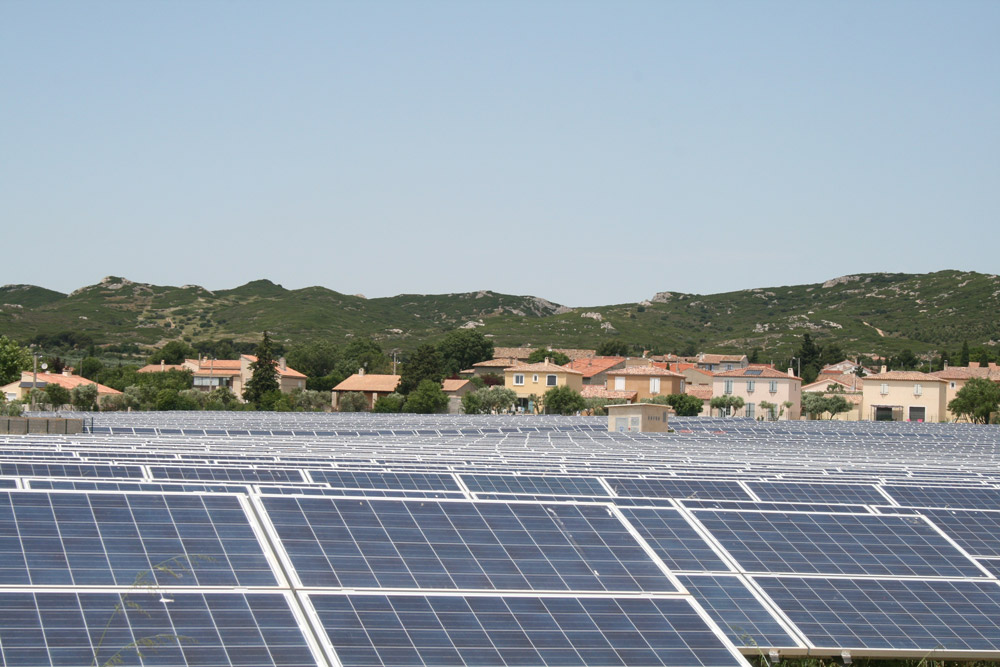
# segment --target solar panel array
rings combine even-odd
[[[993,428],[964,425],[676,419],[668,434],[608,434],[603,418],[225,413],[95,414],[91,431],[80,435],[0,436],[0,662],[5,665],[89,664],[394,666],[399,665],[736,665],[759,653],[1000,659],[1000,439]]]

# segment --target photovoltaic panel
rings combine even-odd
[[[684,499],[678,501],[683,507],[693,509],[723,509],[761,511],[814,512],[836,512],[871,513],[867,505],[847,505],[816,503],[760,502],[752,501],[728,501]]]
[[[243,509],[235,496],[82,493],[0,492],[0,585],[139,585],[166,584],[178,586],[276,585],[275,577]]]
[[[797,647],[800,643],[791,637],[774,616],[747,587],[739,577],[728,575],[678,575],[679,580],[694,596],[731,640],[738,646],[766,649],[770,647]]]
[[[884,490],[899,504],[905,506],[974,509],[1000,509],[1000,489],[988,487],[964,487],[897,485],[885,485]]]
[[[588,496],[609,496],[608,492],[601,484],[597,478],[583,477],[523,475],[499,475],[461,474],[461,479],[471,492],[521,494],[542,494]]]
[[[347,488],[393,490],[436,491],[462,491],[452,474],[422,472],[418,473],[309,469],[308,473],[314,481],[326,483],[335,488]]]
[[[303,586],[351,587],[590,591],[672,591],[676,588],[619,520],[607,507],[592,505],[427,501],[366,500],[283,496],[268,496],[261,499]]]
[[[475,493],[476,500],[501,500],[505,501],[516,500],[528,500],[544,502],[566,502],[570,501],[577,502],[608,503],[621,504],[616,502],[618,499],[614,499],[608,496],[568,496],[545,494],[511,494],[489,493]]]
[[[676,509],[621,508],[621,512],[671,570],[690,571],[727,571],[732,570]]]
[[[612,477],[605,480],[618,496],[644,496],[666,498],[681,498],[753,500],[739,483],[732,481],[665,478],[644,479],[634,478],[618,478]]]
[[[140,478],[144,476],[141,467],[134,465],[116,465],[69,463],[20,463],[2,462],[0,466],[0,475],[7,476],[64,477]]]
[[[301,482],[305,481],[301,471],[292,469],[264,468],[212,467],[184,466],[150,466],[153,479],[230,482],[267,483],[282,483]]]
[[[982,651],[1000,651],[1000,586],[995,582],[926,580],[855,579],[774,577],[755,577],[755,581],[816,647],[911,650]]]
[[[131,481],[93,481],[65,479],[27,479],[28,488],[36,490],[93,490],[118,491],[188,492],[237,493],[248,494],[250,489],[245,485],[205,484],[162,483]]]
[[[0,655],[5,666],[44,667],[55,666],[78,667],[113,664],[182,667],[226,666],[237,667],[314,667],[318,664],[283,593],[172,593],[0,592]]]
[[[597,667],[620,666],[704,667],[742,664],[685,598],[548,598],[544,597],[357,595],[310,594],[310,599],[343,667],[393,667],[451,665],[488,667],[527,666]]]
[[[695,510],[694,515],[747,572],[784,572],[802,574],[837,574],[959,577],[981,577],[985,574],[965,555],[957,549],[920,517],[867,514],[824,514]]]
[[[979,510],[939,509],[917,509],[888,507],[881,510],[902,514],[919,514],[927,517],[960,546],[973,556],[990,557],[1000,557],[1000,512]]]
[[[274,494],[287,495],[292,494],[346,497],[385,498],[453,498],[461,499],[466,497],[465,492],[393,490],[359,489],[334,489],[326,487],[319,487],[300,485],[277,486],[273,485],[262,485],[257,488],[261,494]]]
[[[750,481],[746,485],[763,501],[774,501],[816,503],[867,504],[885,504],[886,498],[874,485],[860,484],[831,484],[784,482]]]

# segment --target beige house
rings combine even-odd
[[[988,379],[1000,383],[1000,368],[993,362],[984,367],[977,362],[970,362],[968,367],[949,367],[929,374],[946,382],[945,413],[945,418],[949,420],[956,420],[957,416],[947,410],[947,406],[956,396],[957,392],[963,388],[969,379],[976,378]]]
[[[687,385],[685,388],[685,393],[702,401],[702,410],[698,416],[711,416],[711,409],[710,404],[713,392],[712,386]]]
[[[683,375],[651,365],[629,367],[607,372],[608,384],[607,388],[616,391],[635,391],[637,395],[637,400],[642,401],[656,396],[685,393],[685,380]]]
[[[713,372],[724,372],[747,367],[749,363],[746,355],[730,355],[702,353],[698,355],[696,363],[699,368]]]
[[[937,422],[947,418],[946,410],[947,382],[939,377],[915,371],[884,371],[877,374],[868,376],[864,379],[863,394],[863,419],[873,421],[908,421]]]
[[[695,386],[712,388],[715,373],[697,367],[696,365],[686,363],[676,364],[672,370],[683,375],[687,386]]]
[[[498,357],[491,360],[475,363],[472,368],[461,372],[465,375],[472,375],[480,377],[493,374],[503,376],[505,369],[523,363],[515,357]]]
[[[716,373],[713,377],[713,397],[730,395],[741,397],[745,405],[736,415],[755,419],[760,416],[766,419],[799,420],[801,412],[801,378],[795,376],[791,368],[786,374],[771,368],[757,365]],[[770,414],[758,406],[763,401],[777,406]]]
[[[99,384],[81,376],[71,374],[67,369],[60,373],[50,373],[40,372],[36,374],[31,371],[22,371],[20,379],[1,387],[0,390],[7,400],[24,400],[34,387],[42,391],[49,384],[57,384],[70,391],[78,386],[89,385],[96,385],[98,390],[98,403],[106,396],[122,394],[118,390]]]
[[[532,395],[544,401],[544,394],[553,387],[566,386],[580,393],[583,388],[583,373],[557,364],[552,363],[550,358],[541,363],[516,365],[505,370],[505,387],[514,391],[518,398],[518,408],[527,411],[536,411],[539,407],[533,403]]]
[[[232,360],[208,359],[186,359],[181,365],[169,365],[164,363],[147,365],[136,371],[141,373],[166,372],[170,370],[186,370],[192,373],[194,389],[208,392],[220,387],[229,388],[238,398],[242,397],[244,387],[252,375],[251,364],[257,361],[257,357],[253,355],[241,355],[240,359]],[[307,376],[287,365],[286,360],[282,356],[275,363],[280,389],[283,393],[289,393],[297,389],[305,390]]]
[[[595,356],[597,357],[584,358],[571,361],[566,367],[579,371],[583,374],[583,385],[588,386],[594,386],[605,387],[607,383],[607,372],[625,367],[626,358],[614,356]]]
[[[512,358],[525,363],[532,353],[541,346],[529,347],[494,347],[494,359],[507,358]],[[588,358],[596,356],[596,350],[590,349],[562,348],[557,348],[545,347],[548,351],[561,353],[567,356],[571,361],[584,358]]]
[[[340,383],[332,390],[332,405],[335,410],[339,410],[340,395],[347,392],[356,392],[361,393],[365,396],[368,410],[372,409],[379,397],[393,393],[400,382],[401,376],[397,375],[373,374],[366,374],[363,368],[358,373],[351,376]]]
[[[852,406],[850,410],[844,413],[840,413],[832,417],[834,420],[845,421],[860,421],[863,417],[863,394],[862,390],[864,382],[862,378],[852,374],[833,376],[821,377],[814,382],[802,387],[802,393],[808,392],[821,393],[824,397],[841,396]],[[824,413],[823,418],[828,418],[831,416]]]

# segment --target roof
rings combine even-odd
[[[709,387],[692,385],[688,385],[685,390],[686,394],[693,396],[702,400],[710,400],[713,396],[713,390]]]
[[[533,372],[564,373],[574,375],[583,375],[583,373],[574,369],[549,362],[543,362],[532,364],[520,364],[506,369],[507,371],[526,372]]]
[[[172,370],[176,370],[180,371],[187,370],[184,365],[178,364],[149,364],[138,369],[136,372],[141,373],[166,372]]]
[[[519,364],[520,360],[514,357],[504,357],[502,358],[498,357],[491,360],[484,361],[473,364],[473,368],[485,368],[483,367],[492,368],[506,368]]]
[[[524,361],[537,349],[541,348],[554,352],[562,353],[572,360],[594,357],[596,356],[596,350],[592,349],[562,348],[546,348],[543,346],[535,347],[494,347],[494,359],[507,358],[512,358]]]
[[[916,371],[890,371],[868,376],[864,380],[873,382],[880,381],[905,381],[928,382],[946,382],[942,378]]]
[[[586,385],[581,392],[581,396],[585,398],[616,399],[634,400],[637,395],[637,391],[621,391],[609,390],[596,385]]]
[[[710,364],[731,362],[729,363],[741,363],[746,357],[746,355],[734,355],[712,354],[702,353],[697,357],[698,363],[710,363]]]
[[[615,366],[625,362],[625,357],[609,356],[598,356],[594,357],[577,359],[570,362],[566,367],[582,372],[584,377],[588,378],[608,370]]]
[[[391,393],[395,390],[399,383],[401,376],[397,375],[369,374],[354,374],[343,381],[333,388],[333,391],[343,392],[347,391]]]
[[[838,384],[846,390],[858,392],[862,390],[864,381],[861,377],[851,374],[841,375],[821,377],[812,383],[802,386],[802,391],[819,391],[826,392],[827,388],[830,384]]]
[[[110,394],[121,394],[122,392],[100,384],[78,375],[69,375],[53,373],[37,373],[37,381],[39,385],[54,384],[58,385],[70,390],[80,386],[89,385],[96,385],[99,394],[105,395]],[[34,381],[34,375],[31,371],[26,371],[21,373],[21,387],[31,387]]]
[[[279,376],[284,377],[301,378],[306,379],[306,375],[296,370],[289,367],[281,368],[281,367],[276,360],[275,366]],[[241,355],[242,357],[247,359],[252,363],[257,362],[257,356],[246,354],[248,355]],[[202,368],[204,371],[205,365],[203,361]],[[218,364],[218,360],[213,363]]]
[[[713,376],[722,378],[735,377],[761,378],[776,379],[791,379],[801,381],[801,378],[774,369],[763,367],[747,367],[721,372],[716,372]]]
[[[442,383],[442,388],[444,392],[455,392],[460,390],[471,382],[467,379],[445,379]]]
[[[996,381],[1000,381],[1000,369],[994,364],[984,367],[971,363],[968,367],[949,367],[942,370],[930,373],[930,375],[947,380],[966,380],[974,378],[979,378],[992,379]]]
[[[607,373],[610,376],[621,376],[625,375],[634,376],[646,376],[669,377],[675,377],[684,378],[683,375],[657,366],[649,365],[644,366],[636,366],[623,369],[614,370]]]

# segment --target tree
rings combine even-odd
[[[968,418],[972,423],[983,424],[989,424],[991,414],[997,412],[1000,405],[1000,385],[990,380],[983,378],[972,378],[957,392],[955,398],[948,403],[948,410],[954,414]]]
[[[852,404],[848,402],[846,398],[838,393],[832,396],[828,396],[826,410],[830,415],[830,419],[832,419],[838,414],[851,411],[853,408]]]
[[[375,402],[372,411],[376,413],[399,413],[403,411],[405,401],[405,397],[401,394],[395,392],[390,394],[379,397]]]
[[[599,345],[596,351],[598,356],[628,356],[630,351],[628,346],[624,341],[611,339],[603,342]]]
[[[357,373],[363,367],[367,373],[382,374],[389,372],[390,368],[390,362],[378,344],[369,338],[353,339],[341,352],[341,359],[336,369],[342,379]]]
[[[820,361],[821,349],[815,345],[809,333],[805,333],[796,356],[801,365],[801,375],[804,384],[808,384],[814,381],[818,374],[820,367]]]
[[[205,409],[210,410],[226,410],[238,403],[238,399],[229,387],[218,387],[211,390],[207,395],[205,403]]]
[[[823,394],[816,392],[803,392],[801,396],[801,403],[802,411],[812,419],[818,419],[823,413],[827,411],[827,401]]]
[[[626,399],[585,398],[586,408],[592,416],[605,416],[608,414],[606,406],[624,404],[628,402]]]
[[[895,365],[902,370],[912,370],[916,368],[919,362],[919,360],[910,348],[905,348],[894,360]]]
[[[423,381],[428,380],[439,385],[445,375],[440,354],[435,346],[424,344],[417,348],[403,366],[400,382],[397,388],[398,392],[406,395],[415,390]]]
[[[150,354],[148,361],[149,364],[159,364],[161,361],[167,364],[176,365],[183,363],[185,359],[194,357],[198,354],[196,350],[186,343],[182,341],[170,341],[164,345],[161,349]]]
[[[512,390],[498,386],[491,386],[471,393],[476,395],[478,401],[481,408],[482,413],[491,414],[498,414],[512,409],[517,400],[517,394]]]
[[[745,406],[743,397],[729,395],[713,397],[710,402],[710,408],[720,410],[725,416],[729,416]]]
[[[559,365],[565,365],[571,362],[569,357],[563,353],[543,348],[537,348],[528,356],[527,363],[542,363],[546,358],[550,359],[552,363]]]
[[[297,345],[290,350],[287,356],[288,365],[303,373],[309,378],[320,378],[328,375],[335,371],[341,360],[341,353],[334,344],[328,341],[320,341],[309,344]]]
[[[43,391],[45,396],[44,401],[54,410],[58,410],[61,406],[66,405],[71,403],[71,395],[69,390],[62,386],[54,382],[49,382],[45,387]]]
[[[703,409],[703,400],[688,394],[671,394],[667,396],[667,402],[674,410],[677,416],[696,416],[700,415]]]
[[[23,409],[23,402],[16,400],[8,401],[3,393],[0,393],[0,416],[17,417],[21,416]]]
[[[471,368],[473,364],[492,359],[494,352],[494,343],[480,332],[470,329],[458,329],[448,333],[438,345],[438,350],[441,357],[444,370],[446,374],[454,374],[466,369]]]
[[[970,349],[967,341],[963,341],[963,344],[961,349],[959,365],[963,367],[968,367],[970,360],[971,360]]]
[[[439,381],[425,379],[407,396],[404,406],[404,412],[423,414],[431,414],[444,412],[448,405],[449,398],[444,392]]]
[[[0,385],[5,385],[20,379],[22,371],[31,370],[33,363],[32,356],[28,349],[21,346],[15,341],[0,334]]]
[[[768,421],[772,421],[776,419],[776,414],[777,404],[767,401],[760,401],[758,405],[766,414],[766,418]]]
[[[271,340],[266,330],[256,351],[256,361],[252,362],[249,367],[252,376],[246,383],[243,393],[243,399],[249,403],[259,406],[267,392],[279,390],[280,386],[275,362],[273,356]]]
[[[72,405],[77,409],[81,411],[92,411],[97,409],[98,388],[96,384],[83,384],[75,387],[70,392]]]
[[[330,408],[330,394],[328,393],[297,388],[285,396],[293,411],[300,411],[317,412],[324,411]]]
[[[339,412],[360,412],[367,411],[369,407],[368,401],[364,394],[360,392],[346,392],[339,395],[338,408]]]
[[[88,379],[96,381],[99,374],[104,369],[104,364],[98,359],[89,355],[80,362],[79,375]]]
[[[587,405],[585,400],[580,393],[565,385],[554,387],[546,392],[543,397],[544,413],[551,414],[571,415],[579,411],[586,409]]]

